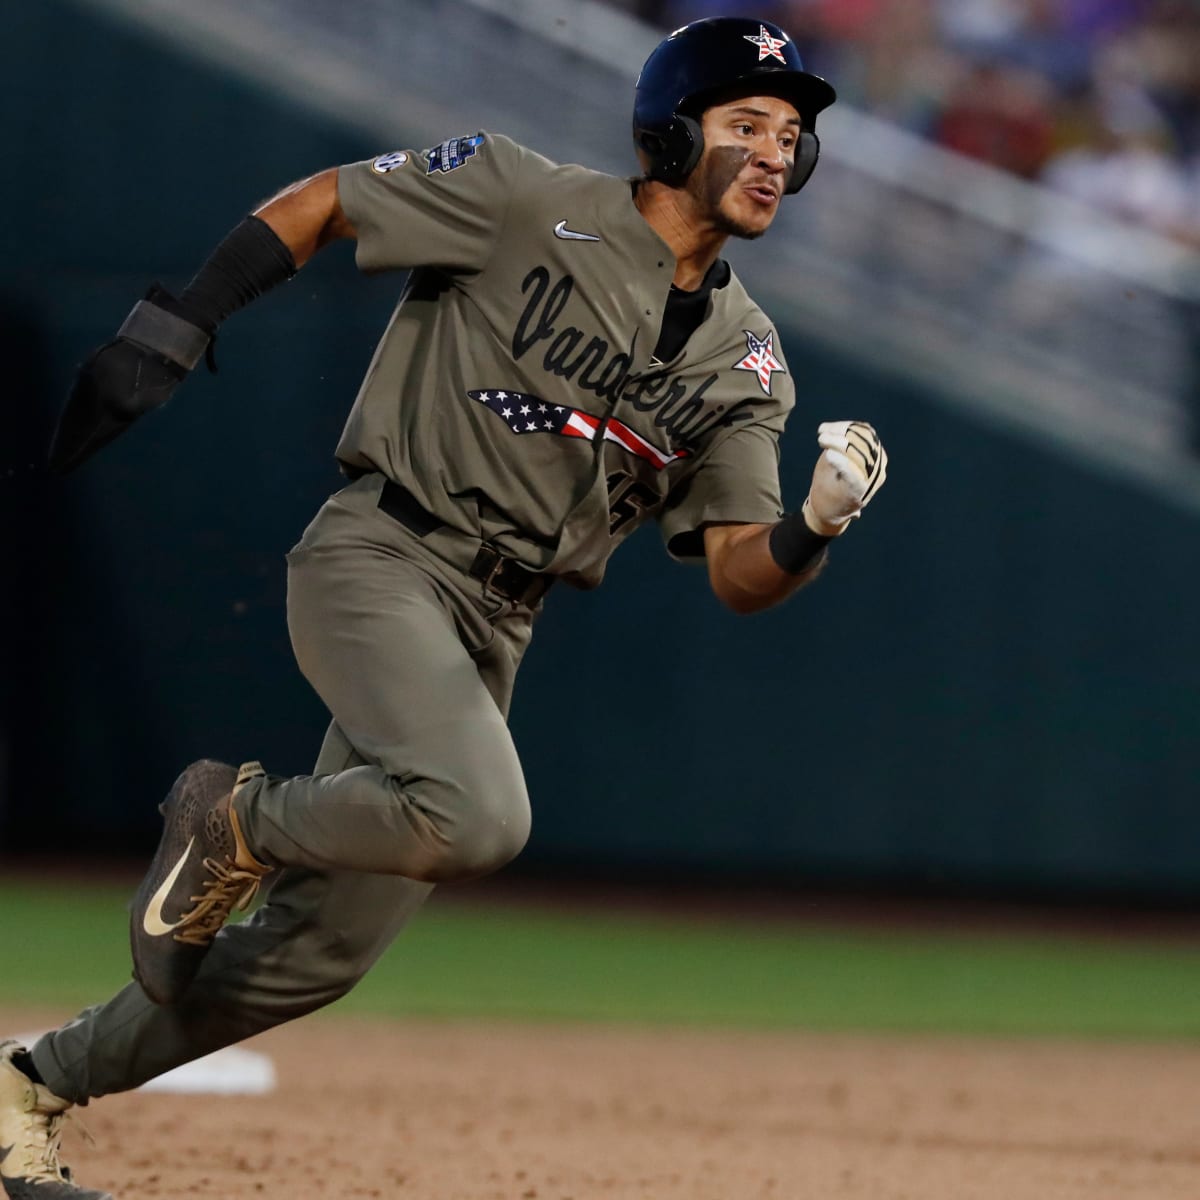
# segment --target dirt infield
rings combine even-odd
[[[1200,1046],[952,1039],[348,1020],[322,1015],[250,1042],[276,1059],[281,1087],[272,1098],[215,1098],[128,1094],[96,1102],[82,1113],[96,1146],[68,1134],[68,1155],[83,1183],[110,1188],[119,1200],[168,1197],[289,1198],[395,1197],[422,1200],[1092,1200],[1193,1199],[1200,1193]],[[61,1014],[0,1012],[0,1028],[45,1026]]]

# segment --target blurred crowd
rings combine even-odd
[[[842,99],[945,146],[1025,178],[1035,179],[1112,214],[1200,248],[1200,0],[615,0],[621,6],[666,29],[709,15],[743,15],[776,21],[794,37],[809,69],[833,81]]]

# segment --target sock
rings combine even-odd
[[[46,1086],[45,1081],[41,1076],[35,1065],[31,1055],[28,1051],[22,1050],[13,1054],[11,1060],[14,1066],[36,1084]]]

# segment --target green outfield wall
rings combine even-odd
[[[1194,598],[1200,578],[1200,522],[1163,501],[1016,434],[946,407],[902,381],[826,350],[793,329],[783,338],[802,399],[784,442],[786,495],[797,504],[805,493],[817,420],[861,415],[879,426],[892,458],[890,482],[816,587],[770,614],[738,619],[718,608],[700,570],[673,565],[650,530],[622,550],[599,592],[553,594],[520,679],[512,721],[535,801],[529,866],[757,873],[781,880],[1200,897],[1200,823],[1195,762],[1200,736],[1200,640]],[[261,758],[273,773],[303,773],[313,761],[326,718],[292,663],[284,629],[284,553],[338,480],[332,447],[401,279],[359,277],[348,246],[332,247],[291,284],[233,319],[219,337],[219,375],[197,374],[170,405],[67,481],[48,480],[36,465],[77,360],[111,333],[151,279],[181,287],[215,241],[257,201],[291,179],[384,147],[57,0],[10,11],[0,49],[7,129],[0,337],[7,388],[0,418],[0,646],[0,854],[68,847],[137,856],[154,843],[158,801],[180,767],[195,757]],[[396,114],[396,146],[410,136]]]

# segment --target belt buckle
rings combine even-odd
[[[493,546],[485,543],[480,546],[473,563],[471,573],[481,580],[484,587],[507,599],[514,599],[509,593],[497,585],[497,577],[508,560]]]

